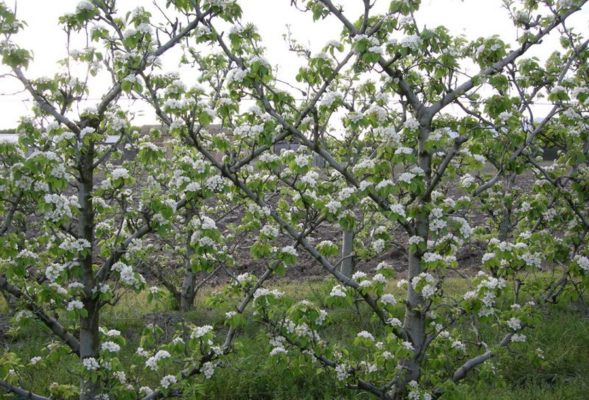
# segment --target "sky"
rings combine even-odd
[[[316,52],[330,40],[338,38],[342,26],[334,17],[314,24],[309,15],[296,11],[290,5],[291,0],[241,0],[245,21],[253,22],[257,26],[267,50],[267,58],[277,69],[280,78],[292,81],[300,63],[289,51],[283,38],[288,26],[296,39]],[[453,34],[462,34],[471,38],[496,35],[511,43],[517,34],[509,21],[506,10],[502,6],[502,0],[422,0],[422,6],[417,17],[420,25],[430,27],[445,25]],[[57,23],[58,17],[75,9],[79,0],[18,0],[18,16],[28,23],[27,29],[16,38],[20,45],[33,51],[35,59],[27,71],[28,77],[51,76],[57,71],[56,61],[65,56],[65,35]],[[18,118],[30,112],[31,102],[24,93],[11,94],[23,88],[16,81],[4,78],[0,82],[0,129],[12,128],[16,125]],[[362,1],[358,0],[339,0],[350,19],[355,19],[361,10]],[[154,123],[155,119],[145,106],[138,104],[128,106],[137,112],[136,123]],[[118,0],[120,11],[129,10],[141,5],[149,9],[153,0]],[[582,11],[571,21],[571,25],[588,32],[589,7]],[[107,89],[108,81],[96,80],[91,90],[101,93]],[[376,7],[382,10],[389,4],[387,0],[376,0]],[[555,45],[557,39],[553,37],[544,44]],[[10,6],[15,0],[3,0]]]

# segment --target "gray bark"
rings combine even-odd
[[[196,274],[192,270],[192,268],[189,256],[187,254],[187,259],[185,263],[185,271],[182,284],[180,295],[180,311],[188,311],[192,308],[196,294]]]
[[[181,311],[189,311],[193,305],[196,292],[196,274],[193,270],[191,261],[194,251],[191,245],[191,238],[194,231],[189,230],[186,235],[186,253],[184,263],[184,274],[179,297],[179,306]],[[189,222],[196,213],[192,207],[186,207],[186,221]]]
[[[408,262],[408,278],[409,282],[405,304],[406,309],[403,327],[415,350],[414,357],[401,361],[405,371],[398,386],[399,390],[392,396],[395,400],[403,398],[408,381],[419,381],[421,370],[420,362],[426,339],[425,328],[426,328],[425,301],[421,294],[413,289],[411,283],[412,279],[423,272],[422,261],[423,251],[419,249],[415,251],[409,251]],[[424,146],[430,134],[431,118],[426,121],[420,121],[421,125],[418,141],[418,159],[419,167],[424,171],[427,188],[431,183],[431,156]],[[415,217],[414,226],[415,234],[423,239],[426,244],[429,236],[429,215],[425,211],[427,204],[432,200],[428,191],[424,196],[419,199],[419,204],[422,211]]]
[[[425,332],[425,315],[423,311],[425,303],[423,298],[420,293],[415,291],[409,282],[406,300],[406,311],[404,321],[404,329],[415,349],[415,355],[413,359],[406,360],[404,363],[407,373],[405,378],[406,382],[413,380],[418,380],[420,373],[420,366],[417,359],[423,349],[426,337]],[[418,250],[417,252],[410,251],[408,259],[409,269],[408,271],[409,281],[423,272],[421,261],[423,253]],[[427,241],[428,230],[429,226],[427,216],[421,215],[416,218],[416,228],[418,235]]]
[[[501,241],[505,241],[511,237],[512,217],[513,208],[512,199],[503,202],[503,206],[499,229],[498,239]],[[505,179],[504,196],[511,196],[512,189],[515,182],[516,174],[511,172]]]
[[[84,301],[84,307],[88,313],[88,317],[82,317],[80,321],[80,358],[83,359],[92,357],[98,359],[99,355],[100,338],[99,335],[99,305],[97,301],[94,300]],[[100,392],[100,385],[95,382],[84,380],[81,381],[80,400],[93,400]]]
[[[78,260],[82,270],[82,282],[84,286],[84,298],[82,299],[87,315],[80,318],[80,356],[82,360],[90,357],[98,359],[100,342],[99,329],[99,320],[100,304],[93,289],[97,286],[93,268],[94,234],[95,227],[92,200],[94,173],[94,145],[90,144],[81,150],[79,165],[78,202],[79,200],[80,215],[78,223],[79,237],[88,241],[91,245],[85,255],[81,255]],[[98,383],[82,380],[81,385],[80,400],[93,400],[100,392],[100,387]]]

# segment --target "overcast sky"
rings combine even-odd
[[[245,19],[257,25],[267,49],[268,59],[278,68],[281,78],[294,77],[298,63],[288,51],[282,35],[287,31],[286,26],[290,25],[294,35],[301,43],[308,44],[316,52],[331,39],[337,39],[342,26],[333,18],[313,24],[309,15],[298,12],[290,6],[290,0],[241,0]],[[517,34],[509,21],[501,0],[423,0],[418,19],[419,25],[431,27],[444,24],[453,34],[462,34],[472,38],[497,34],[507,41],[512,42]],[[65,35],[57,24],[58,17],[75,9],[78,0],[18,0],[18,16],[29,24],[26,30],[18,36],[18,43],[34,52],[35,60],[27,71],[28,77],[51,76],[56,71],[55,62],[65,55]],[[31,105],[24,94],[0,96],[0,129],[14,127],[19,117],[28,113]],[[589,31],[589,9],[585,9],[574,18],[571,25],[585,32]],[[119,7],[123,12],[141,5],[149,9],[152,0],[118,0]],[[345,11],[353,20],[358,15],[362,2],[358,0],[339,0],[345,7]],[[155,121],[148,111],[143,111],[141,107],[136,107],[137,111],[144,114],[136,119],[136,123],[150,123]],[[6,93],[18,90],[21,86],[2,80],[0,92]],[[105,91],[108,81],[94,82],[94,89]],[[389,2],[385,0],[377,0],[377,7],[385,8]],[[15,0],[5,0],[8,5]]]

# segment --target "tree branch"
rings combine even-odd
[[[5,275],[0,274],[0,289],[9,293],[19,299],[23,300],[27,308],[45,325],[57,336],[66,343],[75,354],[79,356],[80,352],[80,345],[78,339],[68,332],[66,328],[62,325],[54,318],[46,314],[44,310],[30,298],[27,294],[23,293],[20,289],[8,282]]]
[[[18,396],[18,398],[24,399],[35,400],[50,400],[50,398],[42,396],[13,385],[3,380],[0,380],[0,387],[6,390],[7,392],[12,393]]]
[[[465,378],[470,371],[479,365],[491,358],[495,355],[495,351],[490,350],[486,352],[467,361],[460,367],[455,371],[452,377],[452,381],[457,382]],[[505,347],[510,341],[514,333],[508,333],[502,340],[499,344],[499,347]]]
[[[446,95],[440,100],[427,109],[432,116],[436,114],[449,104],[451,103],[474,87],[481,78],[494,75],[498,73],[509,64],[513,62],[527,51],[528,49],[537,44],[554,29],[559,26],[570,16],[581,9],[588,0],[583,0],[579,5],[567,11],[559,17],[554,19],[546,28],[540,30],[532,40],[523,44],[517,49],[509,53],[506,57],[481,71],[472,78],[462,84]]]
[[[171,38],[165,43],[159,47],[152,53],[150,54],[154,59],[160,56],[180,42],[184,38],[192,32],[204,19],[212,14],[212,10],[205,13],[200,13],[200,10],[196,9],[197,18],[192,21],[181,31],[175,36]],[[112,101],[113,101],[119,96],[122,91],[122,87],[121,82],[117,82],[103,98],[97,109],[99,115],[102,115],[106,110]],[[140,65],[134,73],[139,75],[147,66],[147,57],[144,57]]]
[[[31,95],[35,101],[41,109],[54,117],[58,121],[64,125],[73,132],[78,134],[80,131],[80,127],[62,114],[50,103],[40,94],[35,90],[30,81],[26,78],[21,69],[17,67],[12,67],[13,71],[17,77],[19,81],[23,84],[25,88]]]

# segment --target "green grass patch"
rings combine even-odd
[[[534,363],[517,353],[507,351],[492,359],[482,372],[473,372],[453,396],[443,398],[462,399],[503,399],[507,400],[566,399],[581,399],[589,393],[589,320],[568,303],[545,308],[543,323],[524,331],[528,338],[526,345],[531,349],[541,348],[545,357],[541,363]],[[205,398],[216,399],[367,399],[371,397],[365,393],[345,389],[338,385],[332,374],[301,367],[304,363],[284,358],[269,358],[270,347],[264,326],[256,322],[246,325],[238,335],[233,353],[225,357],[210,381],[196,376],[186,399]],[[104,310],[103,325],[110,329],[119,329],[128,342],[119,356],[123,362],[130,359],[138,345],[141,331],[148,323],[154,322],[173,331],[178,323],[211,324],[219,330],[218,337],[224,337],[223,312],[208,306],[207,299],[216,290],[208,288],[200,293],[196,300],[194,310],[187,313],[181,313],[169,310],[165,301],[148,304],[146,293],[127,293],[116,306]],[[365,329],[377,335],[384,330],[372,317],[363,303],[356,306],[328,308],[332,324],[322,332],[323,338],[331,342],[337,342],[353,350],[352,342],[358,331]],[[71,372],[78,361],[73,355],[56,361],[47,361],[43,368],[28,372],[23,381],[30,390],[45,393],[48,386],[53,382],[77,384],[77,379]],[[14,331],[2,340],[5,351],[15,352],[24,362],[39,354],[41,348],[49,343],[46,329],[37,323],[33,322],[18,331]],[[323,298],[333,285],[333,281],[277,282],[270,285],[296,300],[307,298],[325,308]],[[449,279],[445,287],[445,291],[462,293],[468,284],[460,279]],[[157,385],[157,376],[143,369],[132,372],[138,376],[145,376],[152,387]],[[482,335],[493,336],[504,332],[497,327],[489,327]],[[391,283],[388,291],[397,292],[396,284]],[[252,319],[251,308],[246,317]],[[0,301],[0,309],[6,306]]]

